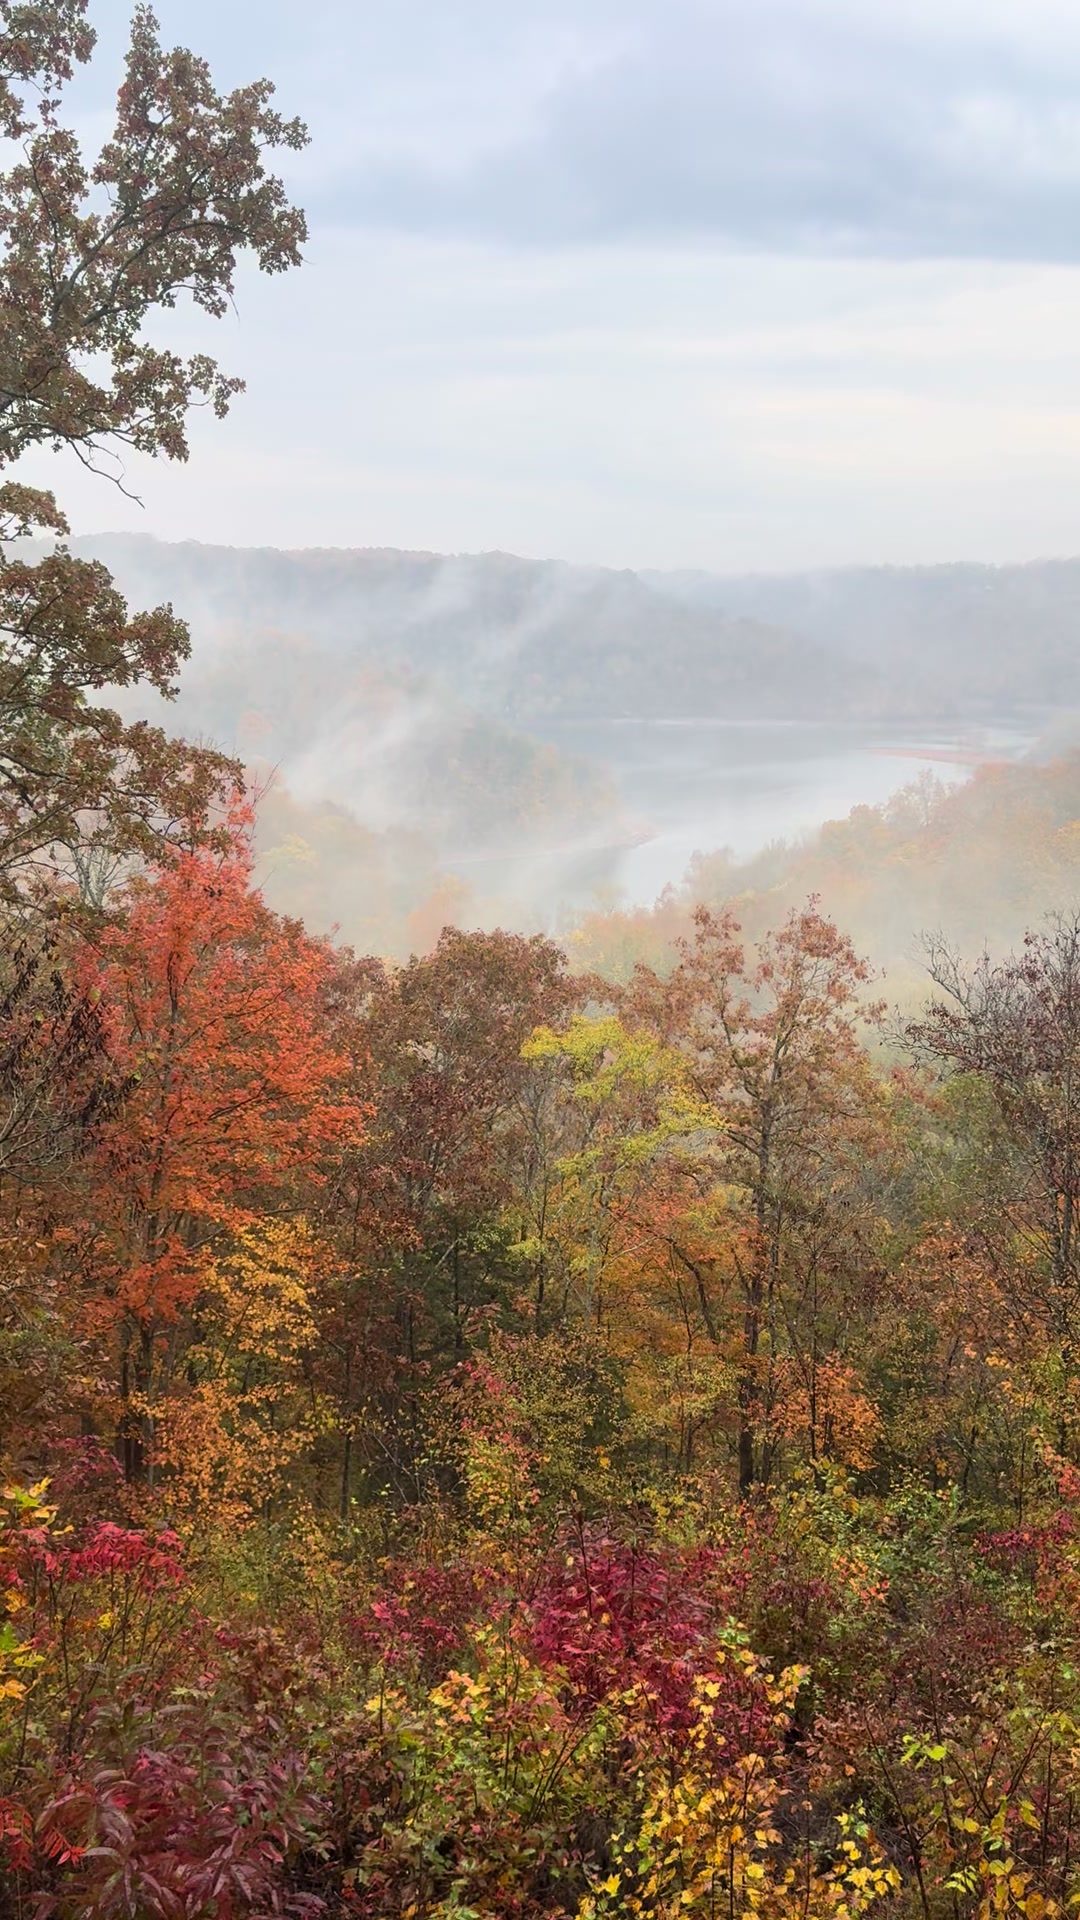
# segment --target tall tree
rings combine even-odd
[[[186,458],[185,419],[192,402],[208,399],[220,416],[243,382],[222,375],[209,355],[183,360],[144,339],[145,322],[155,310],[172,307],[183,292],[212,317],[224,316],[233,293],[237,252],[252,250],[262,271],[276,272],[298,263],[306,231],[303,215],[289,204],[281,181],[264,170],[265,152],[306,144],[302,123],[284,120],[270,105],[274,89],[266,80],[220,95],[204,62],[185,50],[163,51],[151,8],[137,6],[112,135],[93,162],[85,160],[74,133],[57,118],[63,87],[92,55],[96,37],[87,17],[88,0],[46,0],[35,6],[0,3],[0,129],[22,148],[22,158],[0,181],[0,463],[7,464],[34,445],[69,446],[90,461],[118,443],[171,458]]]
[[[141,1472],[153,1434],[153,1398],[181,1370],[209,1260],[267,1215],[294,1214],[321,1179],[328,1148],[362,1140],[364,1114],[348,1088],[352,1063],[336,1046],[327,1014],[337,963],[331,949],[268,910],[250,886],[250,858],[241,839],[227,856],[201,851],[180,856],[153,879],[134,883],[126,917],[104,929],[87,952],[82,985],[101,1007],[113,1060],[127,1080],[126,1098],[94,1128],[92,1150],[98,1182],[87,1230],[96,1234],[97,1310],[115,1330],[124,1458],[129,1476]]]
[[[907,1028],[915,1054],[951,1076],[969,1076],[989,1094],[995,1124],[986,1134],[979,1164],[981,1183],[979,1229],[999,1292],[1020,1336],[1050,1342],[1060,1362],[1060,1441],[1063,1452],[1076,1417],[1077,1342],[1080,1338],[1080,913],[1054,915],[1041,930],[1027,934],[1021,951],[995,962],[987,953],[969,967],[943,942],[932,940],[928,947],[929,974],[938,991],[923,1019]]]
[[[267,152],[303,146],[305,129],[273,111],[268,81],[219,95],[205,63],[184,50],[163,51],[151,9],[137,8],[112,136],[91,161],[59,117],[64,88],[95,48],[85,0],[45,0],[31,7],[0,0],[0,130],[21,155],[0,178],[0,472],[33,447],[68,448],[95,470],[125,448],[177,460],[187,458],[186,417],[191,405],[209,403],[220,417],[242,385],[202,352],[186,360],[146,338],[147,321],[186,294],[212,318],[227,312],[239,253],[252,251],[263,271],[274,273],[298,263],[306,225],[265,163]],[[104,567],[74,559],[63,546],[35,565],[9,547],[35,532],[63,540],[68,524],[51,494],[8,481],[0,490],[0,608],[0,892],[11,902],[89,839],[96,848],[144,854],[206,832],[208,812],[236,781],[239,770],[225,758],[172,741],[159,729],[129,725],[92,697],[103,688],[145,681],[167,695],[189,647],[187,630],[167,606],[131,618]]]
[[[501,1213],[513,1189],[513,1168],[520,1146],[519,1098],[530,1074],[521,1050],[535,1026],[558,1019],[581,995],[560,949],[551,941],[499,932],[465,933],[446,928],[432,953],[397,969],[371,968],[362,984],[365,1036],[375,1076],[375,1108],[368,1140],[358,1154],[343,1156],[334,1190],[333,1225],[341,1252],[340,1299],[328,1328],[338,1360],[338,1394],[346,1409],[377,1401],[384,1426],[383,1468],[400,1488],[415,1487],[416,1397],[420,1381],[467,1356],[492,1306],[510,1282],[504,1253],[513,1234]],[[347,1507],[353,1452],[347,1445],[342,1477],[342,1504]],[[377,1380],[372,1380],[376,1325],[380,1348]]]
[[[651,1028],[682,1057],[690,1085],[713,1120],[683,1158],[696,1246],[670,1227],[668,1244],[696,1280],[702,1311],[708,1324],[710,1275],[715,1269],[735,1278],[742,1305],[737,1365],[739,1483],[744,1492],[769,1473],[772,1451],[768,1413],[782,1387],[776,1360],[787,1351],[801,1380],[812,1444],[822,1428],[813,1408],[824,1392],[820,1370],[833,1341],[823,1334],[825,1266],[819,1256],[824,1213],[830,1214],[834,1254],[844,1236],[838,1231],[842,1200],[880,1134],[880,1096],[858,1029],[868,1010],[859,998],[871,974],[846,937],[811,903],[763,941],[748,963],[733,915],[696,911],[694,940],[680,943],[677,963],[666,982],[641,967],[623,998],[625,1017]],[[730,1231],[721,1233],[715,1211],[706,1223],[721,1263],[702,1258],[702,1196],[719,1190]],[[724,1192],[745,1195],[745,1206],[731,1207]],[[834,1355],[829,1379],[839,1379]]]

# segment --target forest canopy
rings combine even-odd
[[[984,774],[959,796],[916,789],[741,877],[719,858],[649,917],[599,915],[568,950],[544,934],[441,926],[436,886],[417,951],[394,960],[341,945],[270,907],[255,882],[254,813],[236,762],[116,712],[109,689],[171,690],[189,641],[171,605],[133,614],[103,563],[74,555],[54,496],[5,477],[0,504],[0,1915],[55,1920],[450,1920],[761,1915],[763,1920],[1049,1920],[1080,1903],[1080,922],[1074,908],[1076,764]],[[185,362],[149,343],[146,323],[181,296],[220,317],[242,252],[271,274],[298,263],[305,227],[269,164],[306,138],[261,81],[222,96],[196,56],[162,48],[150,9],[137,10],[113,136],[91,162],[63,121],[63,89],[95,46],[84,0],[0,1],[0,122],[21,155],[0,181],[0,465],[44,445],[102,464],[126,447],[183,460],[189,406],[226,411],[239,385],[204,356]],[[897,873],[920,876],[908,899],[951,898],[991,837],[1015,849],[1000,871],[1017,938],[980,959],[931,934],[918,1006],[898,1016],[857,938]],[[826,911],[815,884],[826,870],[853,923]]]

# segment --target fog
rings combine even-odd
[[[131,692],[125,708],[240,756],[258,797],[259,872],[270,902],[353,944],[395,956],[426,945],[446,922],[549,930],[574,942],[586,927],[689,905],[699,894],[747,896],[794,886],[799,876],[853,912],[822,856],[822,826],[874,809],[896,822],[891,796],[930,776],[940,799],[978,773],[1042,778],[1039,770],[1072,750],[1072,710],[1080,711],[1080,658],[1072,641],[1080,614],[1080,563],[868,571],[768,578],[619,572],[500,555],[444,556],[396,551],[230,549],[112,535],[75,542],[107,563],[135,605],[172,601],[191,623],[192,649],[175,704]],[[951,900],[928,899],[909,873],[893,875],[896,904],[879,903],[865,933],[882,960],[896,960],[930,910],[948,920]],[[911,869],[939,859],[917,852]]]

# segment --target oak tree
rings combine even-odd
[[[94,51],[86,0],[45,0],[33,7],[0,0],[0,131],[19,155],[0,179],[0,472],[35,447],[68,448],[97,471],[127,448],[172,459],[187,458],[186,419],[192,405],[209,404],[220,417],[242,385],[202,352],[185,359],[147,338],[147,322],[185,296],[212,318],[228,311],[239,253],[252,252],[263,271],[276,273],[299,262],[305,221],[265,162],[270,151],[303,146],[305,129],[275,112],[268,81],[219,94],[204,62],[182,49],[163,50],[151,9],[137,8],[112,134],[95,158],[87,158],[61,113],[64,88]],[[167,606],[131,618],[105,567],[73,558],[63,544],[68,525],[52,494],[8,480],[0,488],[0,893],[11,903],[55,869],[70,873],[72,853],[84,847],[144,855],[205,835],[211,810],[236,783],[240,770],[224,757],[170,740],[161,729],[127,724],[98,697],[104,688],[146,682],[166,696],[190,647],[186,628]],[[47,558],[22,557],[28,535],[59,542]]]

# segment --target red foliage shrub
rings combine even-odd
[[[656,1726],[665,1737],[677,1737],[692,1725],[695,1682],[710,1678],[719,1687],[712,1709],[718,1745],[731,1755],[769,1744],[769,1713],[763,1691],[747,1684],[737,1657],[730,1657],[718,1644],[731,1619],[736,1596],[724,1556],[706,1547],[687,1553],[619,1541],[605,1532],[581,1530],[550,1556],[530,1607],[532,1647],[541,1666],[562,1671],[575,1694],[592,1703],[641,1683],[652,1700]]]

